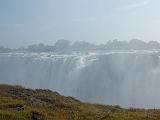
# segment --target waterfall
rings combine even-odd
[[[132,106],[135,107],[142,107],[149,108],[160,107],[160,94],[157,93],[160,91],[160,74],[159,53],[157,52],[106,52],[107,53],[67,54],[39,53],[10,53],[0,54],[0,84],[7,84],[20,85],[31,88],[41,88],[50,89],[58,92],[64,95],[71,96],[86,102],[98,103],[115,105],[117,104],[126,107]]]

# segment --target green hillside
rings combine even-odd
[[[134,108],[126,109],[120,108],[119,106],[115,106],[99,105],[95,104],[83,103],[71,97],[67,97],[60,95],[56,92],[53,92],[49,90],[45,90],[37,89],[36,90],[26,89],[20,86],[19,86],[0,85],[0,120],[160,120],[160,110],[154,109],[150,110],[138,109],[132,109]]]

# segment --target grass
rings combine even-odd
[[[103,105],[95,104],[83,103],[71,97],[67,97],[59,95],[58,93],[47,90],[36,90],[26,89],[19,86],[1,85],[0,86],[0,120],[160,120],[160,110],[156,109],[149,110],[141,109],[136,109],[132,108],[128,109],[124,109],[119,106],[115,106]]]

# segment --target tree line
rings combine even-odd
[[[61,40],[57,40],[54,45],[45,45],[41,43],[40,44],[36,44],[30,45],[26,47],[21,47],[16,49],[6,48],[2,46],[0,46],[0,51],[1,53],[14,52],[49,52],[60,52],[77,51],[84,51],[101,50],[145,50],[156,49],[160,49],[160,43],[156,41],[152,41],[146,42],[136,39],[133,39],[129,41],[119,41],[115,39],[116,40],[109,41],[105,44],[101,44],[97,45],[84,41],[77,41],[72,43],[71,41],[62,39]]]

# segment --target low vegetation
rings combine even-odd
[[[53,92],[49,90],[45,90],[37,89],[36,90],[26,89],[20,86],[19,86],[0,85],[0,120],[160,120],[160,110],[154,109],[151,110],[137,109],[132,108],[128,109],[124,109],[119,106],[113,106],[101,105],[95,104],[83,103],[71,97],[65,97],[60,95],[56,92]]]

